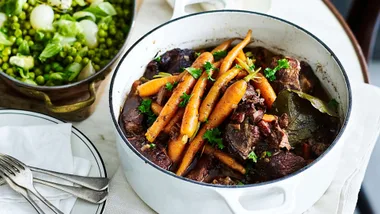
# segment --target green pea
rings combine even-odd
[[[63,72],[64,71],[64,67],[60,66],[56,68],[56,72]]]
[[[52,69],[56,71],[57,68],[61,66],[60,65],[58,62],[54,62],[53,64],[52,62]]]
[[[16,39],[16,44],[19,45],[23,42],[23,38],[20,37]]]
[[[5,46],[2,44],[0,44],[0,51],[4,50]]]
[[[109,50],[104,50],[102,53],[102,55],[106,58],[108,58],[110,54],[109,55]]]
[[[32,47],[34,44],[35,43],[31,40],[29,41],[28,42],[29,47]]]
[[[30,79],[34,80],[35,78],[35,73],[33,72],[29,72],[29,79]]]
[[[26,13],[24,11],[19,14],[19,18],[22,20],[25,20],[26,18]]]
[[[10,76],[15,76],[14,73],[14,72],[13,68],[9,68],[6,70],[6,74],[8,74]]]
[[[16,41],[16,37],[14,36],[10,36],[9,38],[9,42],[10,41],[13,43],[17,42]]]
[[[50,74],[44,74],[43,76],[45,80],[46,81],[50,80]]]
[[[18,23],[13,23],[11,26],[12,29],[15,30],[20,28],[20,24]]]
[[[43,76],[39,75],[38,77],[37,75],[36,82],[38,85],[44,85],[45,83],[45,78]]]
[[[100,44],[107,42],[106,41],[106,39],[104,38],[99,38],[98,40]]]
[[[16,23],[17,21],[18,23],[18,17],[16,16],[12,16],[11,20]]]
[[[115,28],[110,28],[109,33],[112,35],[116,35],[116,31],[117,32]]]
[[[36,32],[34,29],[30,29],[28,33],[29,33],[29,35],[33,36],[37,33]]]
[[[72,57],[73,55],[73,57],[77,55],[77,49],[74,47],[73,46],[70,50],[70,52],[69,52]]]
[[[67,55],[66,60],[68,60],[69,63],[71,63],[75,60],[74,59],[72,56],[68,56]]]
[[[3,63],[4,62],[8,62],[9,58],[9,56],[2,56]]]
[[[99,48],[105,50],[103,49],[107,49],[107,48],[106,44],[101,44],[100,43]]]
[[[98,57],[94,57],[93,60],[95,63],[100,63],[100,58]]]
[[[25,22],[27,23],[24,23],[24,27],[29,30],[29,28],[30,30],[32,26],[31,25],[29,22]]]
[[[65,58],[67,55],[67,53],[63,51],[62,50],[59,54],[60,57]]]
[[[53,83],[57,85],[58,85],[62,84],[63,78],[61,74],[59,73],[52,73],[50,76],[50,81],[51,79]]]
[[[2,58],[1,57],[0,60],[0,66],[3,62]]]
[[[81,63],[82,59],[82,57],[78,55],[76,56],[74,61],[78,63]]]
[[[55,14],[54,17],[57,21],[60,17],[60,14]]]
[[[3,57],[4,55],[7,56],[11,55],[11,53],[12,51],[10,47],[6,47],[8,48],[5,48],[2,52]]]
[[[87,65],[90,61],[89,58],[86,57],[82,59],[82,63],[83,65]]]
[[[52,33],[48,32],[45,34],[45,38],[48,40],[50,40],[52,37]]]
[[[18,29],[14,31],[16,32],[13,34],[17,37],[21,37],[23,33],[22,30]]]
[[[26,35],[24,39],[27,41],[30,41],[31,39],[31,38],[28,34],[27,37]]]
[[[27,29],[23,29],[25,30],[22,30],[23,35],[27,35],[28,34],[28,30]]]
[[[15,55],[18,53],[18,49],[17,48],[13,48],[12,50],[12,54]]]
[[[7,63],[3,63],[2,65],[2,69],[5,70],[7,70],[9,68],[9,64]]]
[[[24,3],[23,6],[23,10],[27,10],[29,8],[29,4],[28,3]]]
[[[100,29],[98,33],[99,37],[107,37],[107,32],[102,29],[101,30]]]
[[[100,66],[96,64],[93,66],[96,71],[99,71],[100,70]]]
[[[75,48],[78,50],[80,50],[82,48],[82,44],[78,42],[75,42],[73,46]]]
[[[51,70],[51,66],[52,65],[49,64],[45,65],[44,71],[45,73],[49,73]]]
[[[88,52],[88,56],[92,58],[93,57],[94,57],[96,53],[95,52],[94,50],[89,50]],[[1,50],[1,49],[0,48],[0,50]]]
[[[35,75],[36,75],[38,76],[43,75],[43,73],[41,69],[40,68],[36,68],[34,71]]]

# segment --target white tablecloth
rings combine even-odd
[[[316,35],[328,45],[335,53],[341,61],[352,83],[362,82],[363,78],[358,58],[350,41],[344,30],[336,18],[322,1],[318,0],[272,0],[272,7],[268,13],[290,21],[306,29]],[[90,118],[80,123],[73,124],[87,135],[95,144],[104,159],[109,176],[114,178],[111,185],[110,198],[107,203],[105,214],[138,213],[151,213],[152,211],[140,200],[139,200],[126,181],[119,169],[119,160],[117,154],[113,129],[113,125],[109,114],[108,99],[108,92],[106,92],[100,101],[96,111]],[[340,180],[327,191],[325,195],[331,195],[340,203],[332,208],[331,203],[334,203],[327,197],[322,198],[314,207],[310,209],[309,213],[352,213],[356,204],[357,196],[374,143],[369,142],[363,146],[366,154],[366,158],[357,159],[356,166],[352,165],[354,172],[343,172],[349,174],[349,180]],[[172,8],[163,0],[144,0],[136,19],[135,27],[132,33],[129,46],[151,29],[169,20],[172,14]]]

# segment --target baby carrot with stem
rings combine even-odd
[[[145,97],[154,95],[158,93],[160,89],[168,83],[173,83],[177,81],[178,80],[178,76],[167,76],[169,77],[164,77],[156,79],[151,80],[137,87],[137,91],[140,97]]]

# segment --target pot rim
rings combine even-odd
[[[65,89],[78,86],[88,82],[94,81],[108,69],[113,65],[122,54],[122,53],[126,48],[132,31],[135,23],[136,12],[137,10],[137,5],[136,0],[132,0],[132,8],[133,10],[131,19],[130,24],[130,29],[128,33],[125,38],[124,42],[122,46],[119,50],[117,54],[111,59],[107,65],[93,75],[87,78],[80,81],[71,83],[69,84],[57,86],[38,86],[27,84],[8,75],[4,72],[0,72],[0,76],[1,76],[14,83],[19,86],[40,91],[44,91],[55,90]]]
[[[280,182],[297,175],[303,172],[313,166],[333,149],[336,145],[343,134],[347,126],[347,124],[351,115],[352,103],[352,92],[350,83],[346,71],[333,51],[322,41],[315,35],[303,28],[291,22],[278,17],[262,13],[243,10],[215,10],[213,11],[208,11],[186,15],[166,22],[158,26],[147,33],[135,42],[122,57],[115,69],[114,73],[111,80],[109,94],[109,106],[112,119],[118,134],[130,149],[146,163],[158,170],[168,175],[186,182],[207,187],[221,188],[226,189],[245,188],[262,186]],[[163,27],[169,24],[189,17],[207,14],[213,14],[216,13],[235,13],[252,14],[274,19],[283,23],[290,25],[307,34],[314,39],[329,52],[338,65],[343,75],[345,83],[347,87],[348,95],[348,105],[345,119],[341,127],[339,132],[334,140],[324,153],[321,155],[311,163],[299,170],[295,172],[280,178],[255,184],[237,185],[230,186],[205,183],[192,180],[185,177],[179,176],[172,172],[161,168],[137,151],[133,145],[129,141],[126,137],[118,122],[120,118],[116,118],[113,109],[113,99],[112,95],[114,90],[114,86],[115,78],[123,61],[134,48],[149,35]]]

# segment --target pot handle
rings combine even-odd
[[[90,99],[80,102],[72,104],[60,106],[55,106],[52,102],[48,94],[44,93],[44,92],[31,89],[28,89],[24,88],[20,89],[22,92],[31,96],[34,97],[42,98],[45,102],[45,106],[50,112],[55,113],[68,113],[75,112],[90,106],[95,102],[96,98],[96,96],[95,81],[89,84]]]
[[[244,196],[244,191],[239,192],[234,189],[217,189],[216,191],[226,202],[229,207],[233,213],[240,214],[265,214],[282,213],[286,214],[294,212],[296,198],[295,194],[296,184],[299,182],[293,182],[293,184],[289,184],[283,187],[279,186],[273,187],[276,192],[280,191],[284,197],[282,204],[276,207],[272,207],[267,209],[260,209],[250,210],[245,208],[240,201],[240,198]],[[249,197],[247,194],[245,197]]]
[[[188,5],[200,3],[209,2],[221,2],[224,4],[224,8],[222,9],[232,9],[235,4],[234,5],[234,0],[175,0],[174,7],[173,15],[171,19],[174,19],[183,16],[187,15],[189,14],[185,12],[185,7]]]

